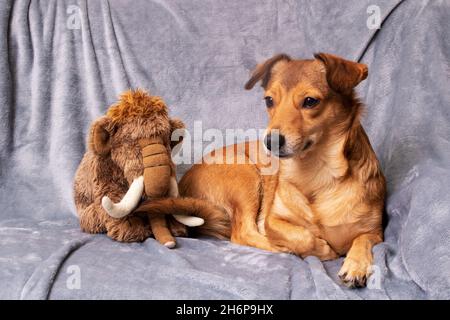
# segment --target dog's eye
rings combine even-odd
[[[303,108],[311,109],[319,103],[319,100],[311,97],[306,97],[304,100],[303,104]]]
[[[269,108],[273,106],[274,104],[273,98],[269,96],[266,96],[264,99],[267,107]]]

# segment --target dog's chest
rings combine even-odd
[[[362,197],[364,193],[361,186],[355,183],[350,182],[337,183],[319,190],[312,191],[307,188],[303,192],[298,186],[288,183],[281,183],[278,187],[274,198],[272,211],[276,214],[282,216],[286,219],[298,225],[303,225],[318,236],[324,239],[337,251],[344,254],[350,246],[353,240],[361,231],[360,224],[366,214],[368,208],[364,205]]]

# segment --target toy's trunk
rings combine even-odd
[[[171,174],[170,158],[168,152],[168,151],[163,142],[160,138],[148,138],[139,140],[139,142],[143,159],[144,173],[144,190],[147,197],[152,198],[158,198],[166,196],[169,190]]]

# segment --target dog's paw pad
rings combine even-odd
[[[356,261],[353,259],[347,257],[344,262],[342,267],[338,274],[339,277],[344,285],[350,288],[362,288],[366,286],[367,280],[371,273],[370,263],[363,261]]]
[[[362,288],[366,286],[366,282],[367,280],[366,276],[358,277],[360,276],[353,277],[347,275],[347,274],[343,274],[345,275],[340,276],[340,278],[342,282],[346,287],[351,288]]]

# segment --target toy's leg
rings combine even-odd
[[[101,223],[108,236],[114,240],[122,242],[141,242],[151,236],[151,230],[148,224],[145,216],[143,217],[135,214],[131,214],[122,218],[115,218],[110,216],[104,209],[98,200],[98,204],[95,205],[95,209],[97,213],[96,216]],[[106,183],[97,187],[98,190],[103,190],[96,196],[100,200],[105,194],[110,198],[112,202],[117,203],[123,198],[127,191],[121,186],[110,183],[106,185]]]
[[[80,226],[82,231],[90,233],[106,233],[106,228],[104,222],[104,216],[103,218],[104,213],[103,209],[98,205],[93,203],[88,206],[82,210],[79,210],[79,216]]]
[[[124,242],[141,242],[151,236],[151,230],[143,217],[136,215],[131,215],[126,217],[118,219],[112,218],[110,216],[106,222],[106,227],[108,236],[117,241]]]
[[[169,248],[175,248],[176,242],[169,229],[167,224],[166,217],[161,214],[150,214],[149,218],[151,229],[154,235],[156,240],[165,246]]]
[[[168,220],[169,228],[171,232],[171,234],[175,237],[187,237],[188,233],[188,229],[187,227],[176,220],[171,216],[167,216],[166,219]]]

